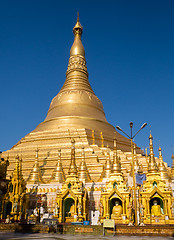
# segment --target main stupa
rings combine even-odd
[[[172,168],[168,168],[163,160],[161,147],[159,147],[159,158],[155,157],[153,149],[153,138],[151,132],[149,138],[150,156],[142,154],[142,150],[134,144],[130,144],[130,140],[117,133],[114,127],[107,122],[102,103],[94,93],[88,80],[88,74],[86,65],[85,52],[81,39],[83,29],[78,16],[76,25],[73,29],[74,37],[74,42],[71,48],[65,83],[58,94],[53,98],[45,120],[9,150],[2,153],[1,164],[1,180],[9,163],[7,177],[11,178],[7,192],[0,200],[3,208],[0,213],[4,220],[10,215],[15,222],[24,219],[30,222],[30,220],[41,221],[49,216],[57,219],[59,223],[73,223],[82,224],[89,220],[91,225],[101,225],[105,220],[112,219],[116,224],[137,225],[144,226],[144,224],[174,224],[174,202],[173,198],[174,180],[174,162]]]
[[[73,29],[74,37],[74,41],[70,51],[70,56],[66,74],[66,79],[63,86],[58,94],[52,100],[45,120],[36,127],[37,128],[24,137],[9,150],[3,153],[3,157],[9,158],[10,165],[8,168],[8,176],[11,175],[15,165],[15,158],[16,154],[21,155],[23,162],[23,172],[24,178],[27,182],[28,180],[34,165],[36,150],[37,148],[39,151],[38,160],[39,166],[44,182],[48,182],[55,167],[57,160],[57,153],[58,149],[61,149],[62,155],[62,160],[63,168],[66,174],[69,167],[71,155],[71,142],[73,138],[75,140],[76,156],[76,162],[78,167],[80,163],[82,149],[84,146],[86,157],[86,161],[89,172],[93,181],[97,181],[100,177],[102,173],[103,167],[106,157],[106,152],[113,150],[113,145],[114,133],[117,140],[117,147],[120,152],[128,152],[128,156],[130,153],[130,141],[126,138],[117,132],[113,126],[107,122],[102,103],[93,91],[88,80],[88,75],[85,56],[85,51],[81,39],[83,28],[79,21],[79,15],[76,24]],[[142,152],[138,147],[137,152]],[[125,160],[127,165],[129,161]],[[124,167],[124,159],[123,161],[123,169]]]

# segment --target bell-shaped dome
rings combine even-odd
[[[114,127],[107,122],[101,101],[99,99],[94,93],[92,89],[88,80],[88,74],[86,65],[85,52],[81,39],[83,29],[79,21],[79,16],[78,16],[76,25],[73,29],[74,37],[74,42],[71,48],[69,62],[66,74],[66,80],[62,88],[58,94],[54,98],[51,103],[47,116],[44,122],[39,125],[35,130],[36,131],[66,127],[67,128],[86,128],[98,131],[107,132],[113,132],[115,131]]]

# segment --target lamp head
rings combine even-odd
[[[133,122],[130,122],[129,124],[131,129],[133,126]]]
[[[146,125],[147,127],[147,123],[144,123],[141,127],[142,130]]]
[[[122,129],[118,126],[116,126],[116,129],[120,131],[122,131]]]

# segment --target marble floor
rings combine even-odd
[[[174,240],[174,237],[158,237],[142,236],[144,237],[136,236],[114,236],[116,237],[110,236],[105,236],[85,235],[73,235],[65,234],[67,235],[53,234],[52,233],[46,234],[37,233],[35,234],[28,234],[14,233],[10,233],[0,232],[0,240],[42,240],[79,240],[83,239],[96,240],[109,240],[113,239],[120,240],[150,240],[148,239],[153,240]]]

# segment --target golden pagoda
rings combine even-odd
[[[54,182],[61,183],[65,181],[65,177],[64,172],[62,167],[61,158],[61,149],[59,149],[58,152],[58,159],[55,170],[54,170],[51,178],[50,181],[52,183]]]
[[[24,137],[9,150],[3,153],[4,158],[10,155],[8,172],[8,176],[10,176],[13,170],[15,163],[13,159],[15,158],[16,152],[22,152],[23,158],[23,171],[24,179],[27,180],[33,169],[33,166],[35,161],[33,157],[35,149],[39,149],[40,158],[38,164],[42,166],[43,177],[43,181],[47,182],[50,178],[50,174],[54,171],[57,159],[57,149],[61,149],[62,159],[62,165],[66,175],[68,172],[68,163],[70,160],[71,139],[75,139],[77,148],[81,149],[83,144],[87,156],[92,159],[92,144],[99,148],[96,150],[97,158],[99,158],[102,152],[101,148],[108,146],[113,150],[113,140],[115,128],[107,122],[101,101],[99,99],[94,93],[88,80],[88,75],[85,56],[85,51],[81,39],[83,30],[78,17],[76,25],[73,29],[74,37],[74,41],[70,51],[70,56],[68,66],[66,73],[66,79],[64,84],[59,93],[52,100],[45,120],[36,127],[37,128]],[[100,178],[101,168],[97,161],[87,161],[87,168],[88,166],[91,174],[91,179],[95,181]],[[130,140],[116,132],[117,144],[118,149],[125,151],[130,151]],[[77,167],[80,164],[82,156],[77,161]],[[139,148],[137,148],[137,152],[141,152]],[[49,156],[46,155],[49,151]]]
[[[57,214],[55,215],[59,220],[59,222],[81,222],[87,219],[87,198],[88,198],[86,189],[84,189],[82,181],[79,181],[77,169],[75,159],[75,143],[74,139],[72,139],[71,160],[71,161],[68,174],[66,180],[63,184],[61,189],[57,192],[56,201]]]
[[[100,215],[100,221],[103,222],[103,219],[114,219],[116,224],[128,224],[129,222],[129,212],[128,208],[130,200],[130,190],[128,190],[122,174],[121,169],[120,161],[117,154],[117,143],[115,138],[114,140],[114,150],[113,161],[113,165],[109,164],[109,169],[110,171],[108,177],[108,181],[103,189],[101,193],[100,205],[100,209],[102,205],[103,207],[103,211]]]
[[[22,171],[22,158],[19,158],[19,155],[17,155],[15,161],[15,166],[12,178],[8,185],[8,190],[6,194],[5,195],[3,204],[4,208],[7,211],[4,211],[5,216],[2,217],[5,218],[8,216],[12,218],[14,222],[15,221],[19,221],[23,219],[24,219],[26,210],[27,210],[27,203],[26,188],[26,184],[23,178]]]
[[[141,202],[145,208],[144,223],[151,223],[153,219],[150,212],[151,200],[153,197],[152,193],[156,194],[161,194],[163,200],[168,196],[170,200],[163,202],[171,207],[171,192],[167,190],[170,184],[169,171],[163,161],[161,151],[158,159],[154,157],[152,138],[150,134],[150,154],[149,158],[142,155],[143,151],[135,145],[133,150],[131,147],[130,140],[118,133],[115,129],[106,119],[102,103],[93,91],[88,80],[88,74],[85,56],[85,50],[81,41],[83,29],[77,16],[77,21],[73,29],[74,41],[70,50],[70,56],[66,73],[66,79],[63,86],[58,93],[52,100],[45,120],[41,123],[31,132],[24,137],[9,150],[2,153],[2,157],[9,160],[9,166],[7,172],[7,176],[8,180],[13,174],[14,169],[20,169],[20,161],[14,159],[17,153],[21,151],[23,162],[22,179],[26,181],[26,191],[30,196],[30,207],[32,211],[37,204],[37,197],[40,196],[40,202],[42,202],[42,198],[46,198],[47,208],[61,222],[70,222],[88,220],[95,224],[101,222],[105,219],[112,219],[121,224],[133,224],[133,207],[132,186],[127,180],[132,178],[132,170],[134,166],[135,173],[142,173],[147,174],[147,180],[141,188]],[[161,223],[170,218],[170,214],[165,212],[165,217],[161,216]],[[156,181],[159,190],[153,190]],[[17,206],[17,213],[15,213],[18,219],[20,210]],[[174,166],[171,172],[172,178],[174,175]]]
[[[142,205],[145,211],[144,210],[143,222],[146,224],[173,224],[174,220],[171,209],[173,204],[173,195],[171,189],[166,182],[166,177],[164,180],[163,173],[161,176],[161,171],[163,171],[158,169],[154,155],[153,148],[153,138],[151,133],[150,132],[149,141],[150,141],[149,145],[150,151],[148,169],[148,173],[146,174],[147,178],[142,187],[140,191],[140,196],[141,196],[139,200],[141,201],[140,205]],[[161,155],[161,151],[160,154],[160,161],[162,161]],[[160,169],[163,165],[161,162],[160,164]],[[164,170],[164,167],[161,168]]]

